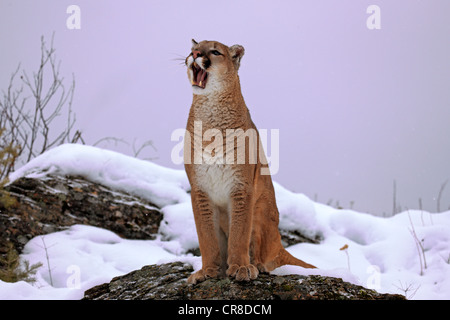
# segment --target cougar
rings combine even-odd
[[[316,267],[294,257],[283,248],[278,227],[279,217],[274,190],[266,158],[259,142],[259,133],[251,118],[242,95],[238,72],[245,48],[240,45],[227,46],[216,41],[202,41],[198,43],[193,39],[191,51],[185,60],[188,75],[193,91],[193,101],[190,108],[184,145],[185,168],[191,187],[191,198],[203,267],[188,278],[188,282],[193,284],[212,278],[228,276],[239,281],[247,281],[258,278],[259,272],[269,272],[280,266],[287,264],[310,268]],[[256,143],[253,141],[251,132],[256,136]]]

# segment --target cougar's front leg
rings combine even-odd
[[[235,277],[239,281],[248,281],[251,279],[256,279],[258,275],[258,270],[254,265],[250,264],[249,248],[252,228],[252,194],[251,190],[243,189],[231,193],[231,206],[228,245],[228,268],[226,274],[231,277]]]
[[[221,258],[218,240],[215,229],[214,216],[214,208],[207,194],[200,190],[192,190],[191,193],[192,204],[198,237],[200,250],[202,259],[202,269],[194,273],[188,278],[188,282],[194,284],[205,280],[208,278],[214,278],[220,276],[220,270]]]

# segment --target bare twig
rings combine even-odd
[[[115,146],[117,146],[121,143],[127,145],[129,145],[130,144],[123,139],[118,138],[114,137],[105,137],[100,139],[93,144],[93,146],[97,146],[101,144],[102,143],[114,143]]]
[[[419,256],[420,268],[420,275],[423,275],[424,271],[424,269],[427,269],[427,264],[425,254],[425,250],[423,246],[422,241],[420,241],[417,235],[408,209],[408,215],[411,226],[410,232],[415,242],[417,251]]]
[[[51,286],[53,286],[53,282],[51,269],[49,256],[48,253],[48,249],[51,247],[47,247],[44,238],[44,236],[41,236],[41,240],[43,244],[43,247],[40,247],[44,249],[46,257],[47,263],[47,265],[49,276]]]
[[[396,197],[396,181],[394,178],[393,185],[393,216],[397,214],[397,210]]]
[[[348,244],[346,244],[338,250],[343,251],[344,251],[347,257],[348,270],[351,271],[350,266],[350,260],[348,252],[348,246],[349,248]]]
[[[441,197],[444,190],[448,182],[448,180],[446,180],[441,186],[438,194],[437,201],[437,211],[438,213],[441,212],[440,205]]]
[[[403,292],[405,297],[408,299],[412,299],[415,295],[420,287],[420,285],[415,286],[414,287],[412,283],[408,284],[406,283],[402,284],[402,283],[399,279],[399,286],[393,284],[396,288]]]
[[[132,148],[133,148],[134,157],[138,158],[143,149],[148,148],[146,147],[151,147],[154,151],[158,151],[157,150],[152,142],[154,141],[148,140],[141,144],[141,146],[137,148],[136,145],[136,138],[133,142]]]
[[[115,147],[119,146],[119,144],[122,144],[132,148],[132,155],[137,158],[140,158],[144,160],[153,160],[156,158],[141,158],[140,156],[142,152],[145,148],[151,147],[154,151],[158,151],[154,145],[152,140],[148,140],[143,143],[138,147],[136,145],[136,140],[135,138],[132,144],[131,144],[124,139],[113,137],[105,137],[101,139],[100,139],[93,144],[93,146],[98,146],[102,144],[106,144],[107,145],[112,143]]]

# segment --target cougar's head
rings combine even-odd
[[[231,82],[236,80],[241,58],[244,54],[244,48],[239,45],[234,45],[229,47],[216,41],[202,41],[198,43],[192,39],[192,45],[191,52],[187,57],[185,61],[187,68],[187,74],[193,88],[194,94],[207,94],[221,90]]]

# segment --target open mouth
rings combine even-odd
[[[205,88],[207,80],[208,73],[204,70],[195,62],[193,62],[191,68],[193,72],[193,77],[192,84],[193,86],[197,86],[201,88]]]

